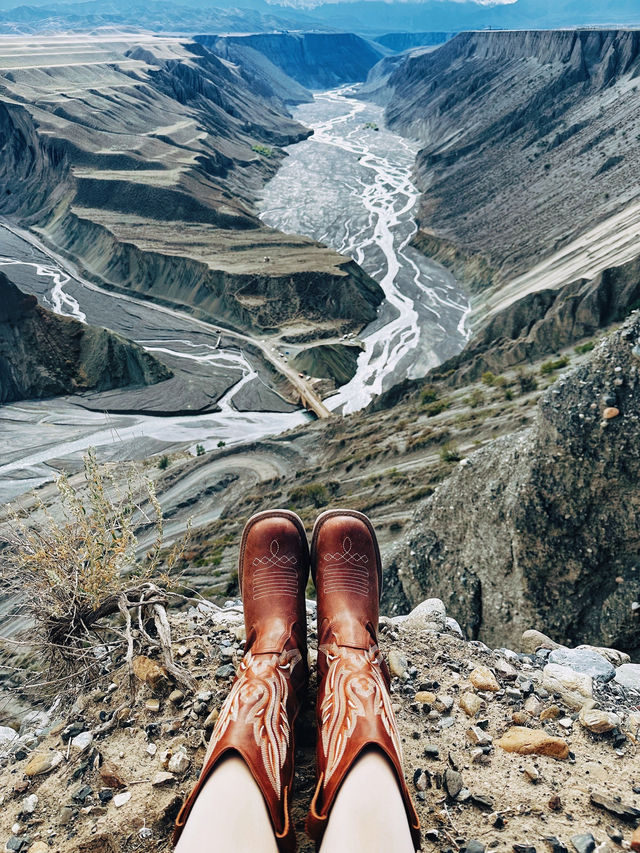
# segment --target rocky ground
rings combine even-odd
[[[381,644],[393,672],[392,694],[405,754],[405,768],[421,817],[425,850],[480,852],[487,850],[605,853],[640,847],[640,758],[637,750],[640,727],[640,666],[625,663],[625,655],[610,649],[565,649],[534,630],[525,632],[517,650],[491,649],[479,642],[466,642],[439,600],[431,598],[405,617],[381,618]],[[107,667],[100,685],[89,695],[79,696],[71,707],[59,704],[15,722],[21,733],[1,728],[0,837],[10,851],[89,853],[169,850],[171,827],[181,801],[197,777],[208,737],[242,654],[244,630],[239,602],[230,601],[222,610],[204,602],[172,616],[174,658],[192,674],[198,686],[192,691],[176,687],[158,661],[143,657],[135,659],[137,693],[132,699],[125,667]],[[299,725],[294,816],[303,853],[314,849],[302,830],[313,787],[313,710],[310,704]],[[314,602],[308,602],[311,661],[315,642]]]

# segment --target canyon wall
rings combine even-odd
[[[476,291],[498,288],[594,228],[603,228],[606,240],[615,240],[616,228],[606,229],[607,220],[638,202],[640,192],[634,176],[640,151],[640,100],[638,96],[640,65],[640,31],[591,31],[463,32],[433,52],[410,57],[388,78],[393,96],[386,111],[391,128],[421,141],[415,177],[423,192],[416,245],[449,266]],[[594,274],[611,265],[604,257],[602,268],[589,270]],[[630,245],[624,259],[635,257]],[[570,277],[552,286],[570,283]]]
[[[40,398],[89,390],[100,391],[123,387],[153,384],[171,377],[171,371],[141,347],[107,330],[85,325],[73,319],[60,316],[38,305],[35,297],[22,293],[4,274],[0,272],[0,404],[28,398]]]

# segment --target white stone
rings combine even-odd
[[[424,601],[411,611],[404,621],[403,627],[413,630],[419,630],[427,628],[431,629],[435,625],[438,630],[444,630],[446,623],[446,609],[444,604],[440,599],[432,598]]]
[[[0,726],[0,749],[12,743],[18,736],[18,734],[13,728],[4,726]]]
[[[616,670],[615,681],[626,688],[640,691],[640,664],[623,664]]]
[[[617,667],[630,662],[630,656],[627,654],[618,650],[606,647],[597,647],[589,645],[578,645],[575,650],[587,650],[595,652],[606,658],[611,664]]]
[[[588,675],[575,672],[572,668],[551,663],[544,666],[542,685],[548,691],[558,695],[564,703],[574,710],[578,710],[586,706],[593,707],[593,685],[592,678]]]
[[[89,731],[85,731],[75,736],[71,741],[71,745],[76,748],[82,751],[88,748],[91,744],[93,740],[93,734]]]
[[[445,624],[447,630],[452,633],[458,636],[462,639],[464,639],[464,635],[462,630],[458,622],[454,618],[450,617],[446,617]]]
[[[125,791],[114,795],[113,800],[114,805],[118,808],[126,804],[131,798],[131,791]]]
[[[167,768],[169,772],[179,775],[183,774],[189,768],[190,760],[184,751],[181,750],[172,755],[168,762]]]
[[[604,733],[612,730],[621,725],[621,720],[619,716],[614,713],[600,710],[583,708],[580,712],[579,716],[579,720],[582,726],[595,733]]]
[[[38,803],[38,798],[36,794],[32,794],[27,796],[23,801],[21,810],[23,814],[32,814],[35,810]]]

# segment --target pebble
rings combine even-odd
[[[153,756],[156,754],[157,750],[157,745],[154,743],[149,743],[147,746],[146,750],[149,755]]]
[[[539,772],[536,767],[530,764],[526,764],[524,768],[524,774],[531,782],[536,783],[540,780],[540,776]]]
[[[204,722],[204,726],[205,730],[209,730],[213,728],[218,718],[219,714],[218,709],[213,709],[207,717]]]
[[[582,726],[592,732],[600,734],[608,732],[621,725],[621,720],[619,716],[613,713],[600,710],[583,708],[580,712],[579,716],[579,720]]]
[[[89,747],[93,741],[93,736],[92,732],[88,731],[84,731],[72,738],[71,745],[78,750],[83,751]]]
[[[427,691],[420,691],[416,693],[414,698],[417,703],[422,704],[434,705],[436,701],[436,696],[434,693]]]
[[[478,840],[472,838],[467,844],[465,849],[465,853],[484,853],[485,849],[485,845]]]
[[[542,633],[536,630],[528,630],[523,633],[521,643],[523,651],[528,654],[534,654],[541,648],[553,650],[560,648],[560,645]]]
[[[235,675],[235,667],[231,664],[226,664],[217,668],[215,672],[215,677],[218,679],[225,679],[231,677]]]
[[[541,730],[535,730],[517,726],[511,728],[495,743],[504,750],[521,754],[531,754],[546,755],[558,759],[565,759],[569,757],[569,748],[567,743],[561,738],[554,737]]]
[[[47,773],[59,766],[64,759],[63,753],[55,750],[48,753],[42,754],[38,754],[32,757],[24,769],[24,774],[29,777],[40,775]]]
[[[578,853],[593,853],[596,847],[596,843],[594,837],[591,833],[586,833],[582,834],[578,834],[571,837],[571,842]]]
[[[534,846],[525,844],[512,844],[514,853],[536,853],[536,849]]]
[[[593,681],[590,675],[576,672],[569,667],[550,663],[544,667],[542,685],[546,689],[558,695],[568,707],[577,710],[588,704],[592,707],[593,699]]]
[[[127,782],[122,777],[117,770],[107,763],[105,763],[99,768],[99,773],[101,780],[106,787],[117,789],[121,789],[127,787]]]
[[[414,773],[413,777],[413,781],[415,788],[419,791],[424,791],[428,786],[428,777],[424,770],[418,768]]]
[[[604,420],[609,420],[618,417],[620,413],[619,408],[611,406],[604,409],[603,416]]]
[[[558,720],[558,725],[562,727],[566,730],[572,729],[573,725],[573,721],[570,717],[565,717]]]
[[[466,733],[467,739],[477,746],[487,746],[492,744],[493,738],[480,728],[477,726],[471,726]]]
[[[520,690],[516,688],[512,687],[507,687],[505,690],[505,696],[509,699],[516,701],[522,700],[522,694]]]
[[[491,669],[483,665],[479,665],[473,669],[469,676],[469,680],[474,687],[479,690],[492,692],[496,692],[500,690],[500,686]]]
[[[544,707],[541,701],[537,697],[532,695],[527,698],[524,704],[524,710],[532,716],[535,717],[539,717],[543,711]]]
[[[485,705],[485,702],[476,694],[470,691],[467,691],[460,696],[459,703],[460,708],[470,717],[475,717]]]
[[[187,755],[184,751],[180,750],[172,755],[168,762],[167,768],[169,772],[179,775],[182,775],[189,767],[190,761]]]
[[[134,675],[141,681],[147,684],[154,690],[163,684],[167,679],[167,671],[155,661],[144,655],[134,657],[132,664]]]
[[[31,794],[24,799],[22,803],[21,812],[26,815],[33,814],[37,806],[38,802],[38,798],[36,794]]]
[[[169,783],[173,782],[176,778],[174,774],[166,771],[159,771],[155,776],[152,781],[152,786],[159,787]]]
[[[585,649],[598,653],[610,662],[615,667],[631,662],[629,654],[619,651],[619,650],[607,647],[596,647],[584,644],[576,647],[578,651]]]
[[[446,626],[446,609],[444,604],[440,599],[435,598],[425,600],[416,606],[403,621],[403,626],[413,631],[420,630],[428,630],[443,631]]]
[[[28,853],[51,853],[51,848],[45,842],[41,841],[37,841],[28,848]]]
[[[0,748],[6,747],[14,741],[19,736],[17,732],[10,727],[4,726],[0,726]]]
[[[6,844],[5,849],[14,853],[25,850],[28,842],[25,838],[18,837],[18,836],[13,835],[7,840]]]
[[[556,719],[560,716],[561,712],[560,708],[556,704],[552,704],[546,708],[540,713],[539,717],[541,721],[545,721],[549,720]]]
[[[560,648],[552,651],[549,656],[549,663],[553,663],[568,667],[576,672],[588,675],[594,679],[606,682],[611,680],[615,675],[615,667],[604,656],[593,650],[585,648],[575,649]]]
[[[622,686],[628,689],[632,689],[640,692],[640,664],[622,664],[617,670],[615,676],[615,681]]]
[[[114,795],[113,794],[113,789],[106,787],[98,791],[98,797],[101,803],[105,804],[112,800]]]
[[[545,841],[549,844],[552,849],[552,853],[568,853],[567,847],[562,843],[559,840],[556,836],[545,836]]]
[[[455,799],[463,788],[463,784],[462,775],[458,772],[448,767],[444,775],[444,786],[446,791],[451,798]]]
[[[519,711],[515,711],[512,715],[512,722],[517,725],[527,725],[531,719],[530,715],[525,711],[521,710]]]
[[[507,661],[499,658],[494,665],[496,673],[507,680],[515,680],[518,674],[518,673],[515,667]]]
[[[443,714],[450,713],[453,707],[454,703],[453,698],[444,694],[438,694],[434,705],[435,709],[439,712]]]
[[[185,697],[184,693],[180,690],[176,689],[170,693],[169,697],[169,701],[174,705],[178,707],[181,705]]]
[[[404,678],[407,673],[408,662],[405,656],[401,654],[395,649],[391,649],[388,656],[388,663],[391,674],[400,678]]]
[[[145,703],[145,708],[150,712],[157,713],[160,709],[160,702],[158,698],[148,699]]]
[[[425,746],[423,756],[434,759],[439,757],[439,748],[434,744],[429,743]]]
[[[636,851],[640,851],[640,827],[638,827],[632,835],[630,845],[632,850]]]
[[[640,818],[640,809],[630,805],[628,805],[596,792],[590,795],[590,802],[595,806],[603,809],[613,814],[626,821],[634,822]]]
[[[126,804],[131,798],[131,791],[124,791],[113,796],[113,802],[115,807],[119,808]]]

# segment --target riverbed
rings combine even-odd
[[[348,413],[367,405],[373,396],[405,378],[417,378],[462,348],[467,339],[468,300],[452,275],[411,248],[410,241],[415,232],[414,211],[419,195],[410,178],[417,145],[383,128],[382,108],[353,98],[354,89],[344,88],[315,95],[314,102],[296,108],[296,118],[314,130],[310,139],[290,147],[282,168],[266,187],[261,204],[263,221],[286,232],[307,234],[354,258],[381,284],[386,296],[375,320],[359,336],[364,345],[354,378],[326,401],[332,411]],[[110,328],[133,339],[168,362],[178,375],[175,388],[187,387],[202,409],[191,414],[183,410],[172,416],[106,413],[108,395],[101,395],[96,404],[74,397],[22,402],[0,407],[0,501],[6,501],[52,478],[58,470],[76,467],[87,447],[94,446],[102,460],[140,459],[171,450],[238,444],[277,434],[304,423],[310,415],[302,411],[273,411],[279,398],[263,387],[255,364],[242,349],[242,340],[222,340],[216,327],[174,310],[100,288],[82,278],[73,265],[17,232],[0,226],[0,268],[25,291],[36,295],[42,304],[60,314]],[[217,402],[220,412],[207,412],[206,388],[212,388],[211,407]],[[268,403],[253,411],[247,403],[259,397]],[[153,398],[154,386],[137,393]]]
[[[416,232],[415,209],[420,195],[411,178],[418,145],[384,128],[384,108],[356,98],[357,87],[344,87],[315,95],[314,102],[296,107],[293,117],[314,131],[309,139],[288,148],[288,157],[275,177],[266,185],[260,205],[262,220],[281,231],[309,236],[352,258],[382,285],[386,298],[375,321],[358,336],[365,343],[354,378],[325,403],[331,410],[349,413],[365,406],[377,395],[405,378],[421,378],[432,368],[459,352],[468,340],[469,301],[463,289],[452,274],[414,249],[410,241]]]

